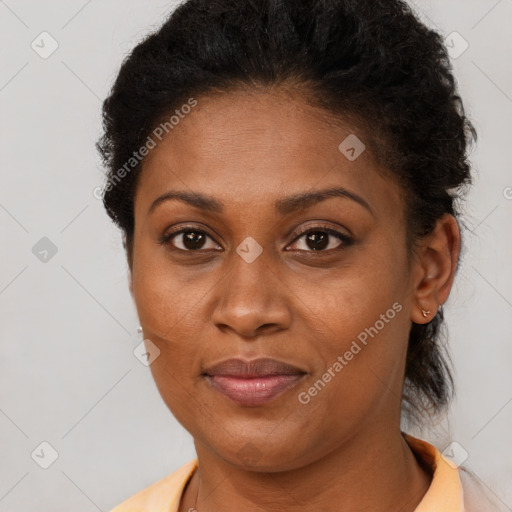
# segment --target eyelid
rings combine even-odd
[[[293,241],[302,236],[311,232],[320,231],[324,231],[334,236],[339,236],[337,237],[347,239],[351,239],[354,237],[350,234],[341,232],[340,230],[328,225],[317,224],[311,226],[294,231],[291,235],[293,237]]]

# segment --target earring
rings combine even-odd
[[[431,312],[430,310],[426,311],[422,308],[421,309],[423,317],[427,318],[430,314]]]
[[[138,334],[139,333],[142,333],[142,326],[139,326],[137,329]]]

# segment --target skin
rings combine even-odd
[[[351,132],[365,138],[355,127],[330,122],[329,116],[283,90],[232,91],[223,95],[197,98],[198,104],[144,159],[141,178],[136,191],[133,260],[130,265],[130,286],[144,334],[161,352],[150,367],[160,394],[174,416],[193,435],[200,468],[188,483],[180,504],[180,512],[194,507],[201,512],[233,510],[256,511],[413,511],[431,484],[431,474],[420,465],[400,433],[400,407],[410,322],[426,323],[449,296],[461,243],[456,220],[448,214],[438,221],[435,231],[418,246],[409,260],[406,246],[403,189],[377,165],[369,148],[352,163],[337,148]],[[259,407],[241,407],[210,387],[202,375],[204,368],[237,355],[244,358],[273,357],[303,369],[307,374],[295,387]],[[397,302],[403,307],[308,404],[299,403],[298,394],[308,390],[351,344]],[[365,199],[371,211],[352,199],[333,197],[285,215],[276,215],[273,202],[285,196],[340,186]],[[225,204],[223,213],[204,211],[178,200],[167,200],[148,213],[154,199],[171,190],[202,193]],[[328,247],[317,252],[297,230],[327,226],[354,238],[349,246],[331,234]],[[184,244],[183,233],[160,245],[159,238],[166,232],[184,227],[207,234],[204,245],[194,251]],[[250,235],[264,251],[249,264],[235,250]],[[422,316],[421,308],[432,312],[428,319]],[[251,450],[253,461],[242,455]]]

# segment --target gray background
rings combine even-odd
[[[143,35],[158,26],[174,4],[155,0],[54,0],[50,1],[0,0],[0,174],[0,227],[1,233],[0,294],[0,511],[105,511],[194,458],[192,440],[162,403],[149,371],[131,352],[141,342],[136,312],[129,293],[126,264],[119,235],[92,190],[102,184],[102,170],[93,145],[100,133],[100,108],[123,58]],[[510,122],[512,110],[511,32],[512,0],[427,0],[415,3],[424,20],[447,36],[455,31],[470,45],[453,63],[467,109],[481,137],[472,157],[475,167],[475,185],[466,202],[465,255],[446,309],[458,394],[449,416],[434,430],[420,434],[443,450],[454,441],[459,454],[467,452],[466,465],[512,509],[512,342],[512,240],[510,228],[512,193]],[[47,31],[60,47],[45,60],[31,48],[32,41],[47,52],[52,42],[42,32]],[[39,444],[46,441],[59,456],[47,470],[39,466],[51,462],[52,449]],[[460,53],[464,41],[451,38],[454,52]]]

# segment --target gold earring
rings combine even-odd
[[[427,318],[430,314],[431,312],[430,310],[426,311],[422,308],[421,309],[423,317]]]

